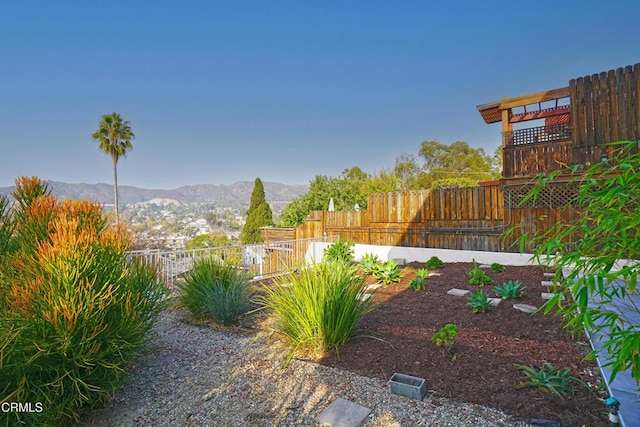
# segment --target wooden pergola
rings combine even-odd
[[[570,118],[569,87],[555,89],[511,98],[503,97],[501,101],[480,105],[477,108],[486,124],[501,122],[503,135],[509,132],[513,132],[513,124],[540,119],[545,119],[545,126],[570,123]],[[503,137],[503,147],[507,145],[508,140]],[[563,104],[562,101],[568,101]]]
[[[501,122],[502,130],[503,178],[508,180],[529,178],[541,173],[547,173],[569,165],[599,162],[602,158],[613,158],[617,153],[608,143],[616,141],[640,139],[640,64],[572,79],[566,87],[510,98],[504,97],[499,101],[476,106],[485,122],[489,124]],[[513,125],[539,119],[544,119],[544,126],[514,129]]]

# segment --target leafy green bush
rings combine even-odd
[[[570,368],[556,369],[549,363],[544,360],[541,367],[535,366],[515,365],[528,379],[519,385],[521,387],[532,387],[542,391],[547,391],[552,393],[562,399],[569,393],[575,393],[575,388],[572,383],[578,384],[590,389],[588,385],[577,377],[569,375]]]
[[[603,336],[601,354],[611,368],[610,383],[620,371],[631,370],[631,376],[640,383],[640,334],[637,325],[624,320],[640,313],[640,307],[630,302],[636,292],[640,270],[640,176],[640,141],[623,141],[609,144],[607,148],[614,153],[614,157],[591,165],[577,165],[541,176],[521,203],[536,199],[552,183],[562,175],[575,176],[567,185],[577,189],[577,196],[566,203],[568,208],[579,209],[580,213],[568,221],[560,219],[546,232],[534,236],[524,233],[519,241],[521,252],[534,247],[534,260],[543,265],[553,265],[559,276],[563,268],[570,267],[571,271],[554,297],[542,306],[545,314],[552,312],[562,315],[566,326],[572,330],[589,329],[590,333]],[[505,238],[514,233],[517,225],[505,231]],[[617,304],[625,304],[625,311],[616,310]],[[591,304],[595,296],[599,304]],[[623,266],[617,261],[627,259]]]
[[[178,283],[179,293],[179,302],[197,319],[208,317],[219,323],[228,326],[237,324],[239,317],[250,308],[249,295],[249,277],[240,269],[236,266],[231,264],[223,264],[220,260],[209,257],[195,259],[192,269],[185,274],[183,282]]]
[[[327,247],[324,251],[324,261],[329,262],[337,262],[350,263],[354,261],[354,243],[345,240],[339,237],[334,243]]]
[[[467,273],[469,277],[469,284],[473,285],[480,286],[488,285],[493,283],[493,279],[490,278],[485,272],[485,271],[478,267],[474,261],[474,267],[470,270]]]
[[[425,264],[425,268],[428,270],[432,270],[441,268],[444,266],[444,262],[441,260],[436,256],[432,256]]]
[[[361,260],[359,264],[361,269],[367,274],[371,274],[375,273],[381,265],[381,261],[377,255],[370,253],[363,255]]]
[[[395,261],[390,260],[381,264],[379,268],[374,274],[374,276],[378,282],[382,284],[387,285],[400,282],[401,278],[401,272],[398,266]]]
[[[275,316],[275,328],[289,339],[293,346],[293,352],[300,350],[313,351],[322,353],[341,346],[351,338],[357,321],[364,315],[373,309],[372,298],[362,299],[365,286],[364,278],[357,274],[357,268],[343,263],[319,263],[300,270],[297,274],[293,272],[276,280],[273,286],[264,286],[263,293],[255,299],[270,310]]]
[[[452,349],[455,342],[455,339],[458,335],[458,326],[451,323],[446,324],[431,337],[431,340],[435,345],[443,350],[443,355],[446,351],[446,353],[450,354]]]
[[[497,262],[495,262],[490,265],[490,267],[491,271],[495,273],[501,273],[505,271],[505,266]]]
[[[428,270],[424,269],[420,269],[416,271],[416,278],[412,279],[408,285],[409,288],[417,291],[420,290],[426,290],[426,283],[428,276]]]
[[[501,286],[495,286],[494,289],[495,293],[503,299],[516,299],[522,297],[526,286],[523,286],[520,281],[516,280],[509,280],[508,282],[504,282]]]
[[[483,290],[479,290],[481,291],[471,293],[469,298],[468,303],[471,308],[473,313],[479,313],[487,311],[491,307],[491,302],[487,294]]]
[[[78,421],[81,410],[107,398],[124,382],[128,370],[147,347],[150,330],[163,306],[165,291],[154,270],[148,266],[127,262],[125,255],[131,236],[122,229],[108,227],[99,205],[86,201],[56,201],[37,178],[17,180],[16,209],[13,214],[14,232],[0,257],[0,279],[3,289],[0,305],[0,401],[41,402],[44,408],[43,412],[3,413],[2,425],[57,425]],[[1,224],[9,213],[4,211]]]

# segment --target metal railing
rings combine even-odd
[[[154,266],[158,269],[159,276],[169,287],[173,287],[176,279],[191,269],[196,258],[211,257],[225,263],[235,265],[247,272],[253,278],[266,277],[283,273],[290,269],[313,263],[322,259],[325,248],[335,241],[336,235],[318,238],[302,239],[254,244],[187,250],[145,250],[129,251],[127,255],[128,259]]]

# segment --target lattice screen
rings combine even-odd
[[[578,190],[576,185],[570,185],[566,183],[554,183],[548,185],[542,189],[536,199],[529,199],[523,205],[519,205],[520,201],[524,199],[532,187],[531,185],[513,186],[506,186],[503,188],[504,200],[504,206],[510,208],[559,208],[567,205],[577,198]]]

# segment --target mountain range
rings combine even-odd
[[[201,185],[184,186],[174,189],[147,189],[130,186],[118,186],[119,205],[123,206],[146,202],[156,199],[168,199],[183,203],[207,203],[222,207],[244,209],[248,207],[254,183],[249,181],[239,181],[228,185],[199,184]],[[113,204],[113,185],[104,183],[92,184],[81,183],[77,184],[52,181],[46,181],[52,190],[52,194],[62,199],[87,199],[106,204]],[[263,182],[266,200],[274,209],[280,210],[289,202],[308,191],[308,185],[292,185],[270,182]],[[0,193],[9,197],[16,187],[0,187]]]

